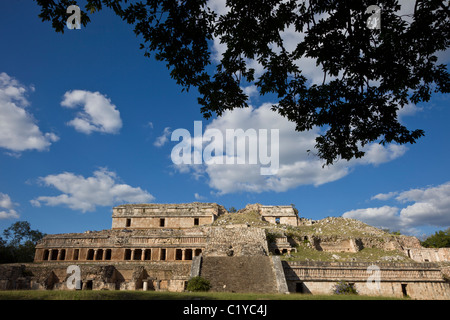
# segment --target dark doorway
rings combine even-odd
[[[141,260],[142,256],[142,250],[140,249],[135,249],[134,251],[134,255],[133,260]]]
[[[151,260],[151,249],[145,249],[144,258],[144,260]]]
[[[74,249],[73,256],[73,260],[78,260],[79,258],[79,249]]]
[[[94,258],[94,251],[93,249],[89,249],[87,253],[87,259],[85,260],[93,260]]]
[[[407,297],[408,296],[407,291],[407,284],[401,284],[402,291],[403,297]]]
[[[160,260],[166,260],[166,249],[160,249]]]
[[[176,249],[175,261],[176,260],[182,260],[182,250],[180,249]]]
[[[124,258],[124,260],[131,260],[131,249],[125,249]]]

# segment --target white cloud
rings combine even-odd
[[[245,94],[250,98],[259,94],[257,87],[254,85],[249,85],[251,86],[243,87],[242,89],[244,94]]]
[[[386,147],[379,144],[371,144],[366,147],[361,149],[365,151],[365,156],[355,161],[360,162],[368,164],[371,164],[376,166],[393,160],[402,156],[407,150],[406,146],[400,145],[391,144]]]
[[[194,193],[194,198],[197,200],[203,200],[207,198],[203,196],[202,196],[198,193]]]
[[[414,104],[412,103],[408,103],[402,108],[397,111],[397,116],[400,122],[402,122],[403,118],[408,116],[412,116],[416,114],[418,112],[423,111],[423,108],[418,107]]]
[[[412,189],[407,191],[383,193],[376,195],[371,199],[384,200],[388,200],[394,198],[400,204],[404,204],[413,203],[402,208],[386,206],[375,208],[369,208],[353,210],[344,213],[343,216],[360,220],[377,227],[386,227],[392,230],[397,229],[401,230],[406,233],[411,233],[417,228],[423,226],[431,226],[443,228],[450,226],[450,181],[441,185],[434,187],[429,187],[418,189]]]
[[[158,147],[161,147],[168,142],[169,134],[170,136],[171,132],[170,127],[166,127],[163,132],[161,136],[160,136],[155,140],[154,145]]]
[[[122,126],[122,121],[120,117],[120,113],[110,99],[98,92],[93,92],[82,90],[73,90],[65,93],[61,106],[73,109],[81,105],[83,107],[83,111],[78,113],[76,118],[68,122],[68,125],[73,126],[78,131],[86,134],[90,134],[93,132],[98,132],[114,134],[118,133]]]
[[[42,203],[49,206],[57,206],[61,205],[66,206],[74,210],[80,210],[83,212],[95,210],[97,206],[111,206],[116,203],[121,203],[125,202],[134,203],[142,203],[154,201],[154,197],[146,191],[138,187],[132,187],[126,184],[121,184],[117,182],[118,178],[115,173],[102,168],[94,172],[93,176],[86,178],[82,176],[67,172],[55,175],[49,175],[45,177],[41,177],[40,180],[44,185],[53,187],[63,193],[57,196],[41,196],[30,201],[35,206],[40,206]]]
[[[401,227],[400,217],[398,216],[399,208],[390,206],[383,206],[383,207],[352,210],[344,213],[342,216],[346,218],[351,218],[359,220],[373,226],[383,228],[387,228],[393,231],[397,230]]]
[[[13,219],[11,218],[17,219],[19,218],[19,214],[17,212],[14,208],[17,204],[13,203],[9,195],[0,192],[0,219]]]
[[[371,196],[371,200],[375,200],[373,199],[385,201],[390,199],[394,197],[394,196],[398,194],[398,192],[390,192],[388,193],[381,193],[376,195],[372,197]]]
[[[59,139],[54,133],[42,133],[36,123],[35,119],[26,109],[30,104],[26,97],[27,88],[22,85],[16,80],[5,73],[0,73],[0,147],[14,151],[8,154],[16,156],[22,151],[35,149],[40,151],[47,150],[51,144]]]
[[[14,203],[12,202],[10,196],[6,194],[0,193],[0,208],[11,209],[14,207]]]
[[[435,187],[430,187],[419,189],[412,189],[408,191],[401,192],[396,198],[397,201],[404,203],[412,202],[414,203],[401,210],[400,215],[405,224],[414,226],[419,225],[446,226],[450,226],[450,182],[446,183]]]
[[[385,147],[377,144],[372,144],[365,147],[367,154],[365,158],[348,161],[338,161],[334,165],[323,167],[324,161],[315,156],[315,139],[319,133],[319,129],[315,128],[306,132],[295,132],[295,124],[271,110],[271,104],[265,104],[256,109],[252,107],[227,111],[219,118],[214,120],[205,128],[204,132],[214,129],[220,131],[225,138],[227,129],[241,129],[245,131],[249,129],[255,129],[257,133],[261,129],[267,129],[269,137],[269,151],[276,141],[270,142],[270,129],[279,129],[279,140],[277,145],[279,152],[279,169],[275,175],[261,175],[260,169],[268,166],[262,165],[260,161],[256,164],[250,164],[248,160],[243,164],[211,164],[174,166],[179,168],[182,173],[189,171],[198,177],[200,171],[209,177],[208,182],[210,187],[217,190],[219,194],[224,194],[244,191],[249,192],[260,192],[269,191],[282,192],[301,185],[312,185],[317,186],[340,179],[350,173],[353,167],[360,165],[377,165],[390,161],[403,155],[407,149],[393,145]],[[234,158],[226,151],[231,141],[226,141],[223,147],[223,155],[218,155],[227,159]],[[246,142],[246,154],[248,155],[249,146]],[[243,141],[244,137],[237,139],[237,143]],[[203,147],[209,146],[210,142],[205,142]],[[311,150],[310,154],[306,150]]]

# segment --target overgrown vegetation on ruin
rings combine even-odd
[[[365,248],[355,253],[349,252],[342,252],[336,253],[332,252],[320,251],[302,244],[296,248],[298,252],[293,252],[289,255],[282,255],[281,259],[288,261],[307,261],[350,262],[398,262],[402,263],[411,262],[415,262],[402,253],[396,250],[389,251],[378,248]]]
[[[247,210],[240,210],[236,212],[229,212],[219,217],[212,225],[221,226],[240,224],[265,228],[268,243],[273,243],[277,238],[286,236],[290,238],[297,244],[296,248],[297,252],[282,255],[282,259],[288,261],[325,261],[348,262],[356,261],[361,262],[415,262],[403,253],[397,250],[385,250],[381,248],[364,248],[357,252],[333,252],[319,251],[314,248],[311,242],[312,237],[332,239],[367,238],[372,238],[372,241],[380,245],[402,235],[376,228],[354,219],[339,217],[328,217],[321,220],[314,221],[310,220],[304,221],[300,226],[293,226],[281,224],[275,225],[262,220],[261,215],[255,211]]]
[[[253,211],[240,211],[234,212],[229,212],[218,217],[218,219],[211,225],[216,226],[220,226],[236,224],[246,224],[250,226],[266,227],[270,225],[270,223],[261,219],[261,215],[257,212]]]

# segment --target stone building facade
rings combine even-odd
[[[246,224],[222,225],[218,226],[212,223],[227,212],[224,207],[214,203],[190,203],[186,204],[149,204],[121,205],[112,209],[112,228],[108,230],[48,235],[37,244],[34,263],[22,264],[0,265],[0,290],[11,289],[44,289],[65,290],[70,276],[69,266],[77,266],[80,270],[80,289],[139,290],[153,290],[184,291],[187,281],[194,276],[200,275],[211,281],[213,291],[256,292],[330,294],[332,286],[339,280],[345,280],[355,284],[361,294],[393,296],[407,295],[415,299],[450,299],[450,287],[439,267],[431,262],[449,261],[448,251],[437,249],[432,252],[420,246],[419,242],[408,238],[398,238],[394,241],[383,242],[383,249],[402,251],[418,263],[406,264],[395,263],[379,264],[381,281],[377,291],[370,291],[366,285],[368,264],[362,263],[308,262],[289,262],[280,260],[280,253],[290,253],[296,250],[296,243],[286,236],[268,242],[267,229]],[[381,245],[369,238],[353,239],[340,239],[309,236],[301,240],[309,241],[315,250],[335,252],[355,252],[366,246]],[[264,206],[257,204],[246,206],[245,210],[257,212],[264,223],[297,226],[305,221],[299,219],[294,206]]]

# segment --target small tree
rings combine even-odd
[[[358,293],[355,287],[354,288],[354,284],[346,282],[347,281],[340,281],[334,286],[333,290],[333,294],[342,295],[354,294],[357,295]]]
[[[450,247],[450,228],[446,229],[448,230],[442,231],[442,230],[435,232],[435,234],[428,237],[422,242],[421,241],[422,246],[430,248],[437,248]]]
[[[35,248],[36,243],[46,235],[38,230],[32,230],[28,221],[18,221],[3,231],[3,237],[0,237],[0,263],[32,262],[34,258]]]
[[[192,278],[188,281],[186,289],[189,291],[197,292],[200,291],[209,291],[210,287],[211,287],[210,282],[206,279],[202,277],[198,276]]]

